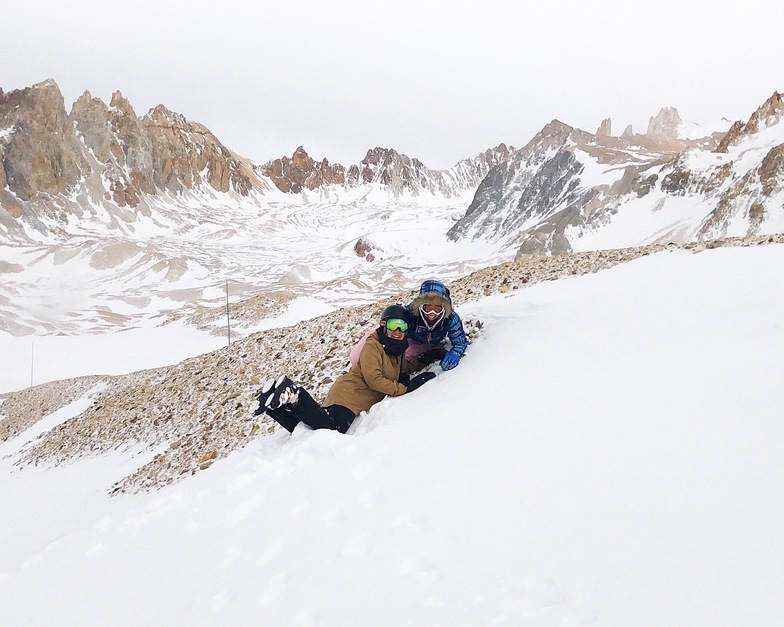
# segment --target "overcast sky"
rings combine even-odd
[[[226,146],[259,162],[290,154],[301,144],[313,158],[348,164],[359,162],[371,146],[391,147],[434,168],[445,168],[502,142],[520,147],[552,118],[594,132],[604,118],[611,117],[615,135],[630,124],[640,133],[662,106],[675,106],[685,120],[711,125],[723,117],[745,120],[774,90],[784,91],[782,44],[784,13],[780,0],[587,1],[457,0],[331,0],[266,1],[140,0],[123,4],[101,0],[3,0],[0,52],[0,87],[9,92],[52,77],[63,92],[67,110],[85,90],[108,103],[113,92],[119,89],[140,116],[159,103],[209,127]]]

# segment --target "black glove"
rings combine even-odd
[[[407,385],[407,393],[411,392],[417,389],[426,383],[426,382],[435,378],[436,374],[432,372],[423,372],[413,377]]]
[[[398,378],[398,383],[405,384],[403,385],[408,385],[410,381],[410,377],[409,373],[403,372],[401,372]]]
[[[435,348],[424,352],[417,356],[418,361],[423,368],[437,361],[441,361],[447,353],[446,349],[442,348]]]

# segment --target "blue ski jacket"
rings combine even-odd
[[[413,323],[409,329],[408,338],[422,344],[441,344],[448,336],[453,350],[462,358],[469,343],[464,331],[461,318],[453,309],[449,290],[441,281],[429,280],[422,283],[418,294],[408,306]],[[444,307],[444,317],[430,330],[419,313],[419,307],[424,304],[438,304]]]

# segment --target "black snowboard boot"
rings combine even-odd
[[[296,385],[286,376],[282,376],[275,382],[275,386],[273,390],[266,400],[265,405],[266,409],[277,409],[283,406],[296,404],[299,394],[300,388]]]
[[[254,415],[257,416],[266,412],[266,402],[275,390],[276,379],[270,378],[265,381],[258,396],[259,407],[255,410]]]

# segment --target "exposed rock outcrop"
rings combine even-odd
[[[674,138],[678,138],[678,128],[682,125],[682,121],[676,108],[670,107],[663,107],[656,116],[650,118],[647,131],[647,135],[656,135]]]
[[[314,161],[306,152],[303,147],[299,146],[291,158],[285,157],[271,161],[262,166],[262,174],[267,177],[283,192],[299,193],[304,189],[313,190],[326,185],[345,185],[346,181],[345,169],[341,164],[330,165],[326,158],[319,162]]]
[[[76,184],[88,166],[65,111],[63,97],[54,81],[48,80],[26,88],[5,93],[0,89],[0,130],[4,130],[3,138],[0,142],[0,161],[2,165],[4,186],[20,201],[33,201],[39,194],[52,195],[61,194]],[[21,207],[17,205],[15,213],[19,213]]]
[[[777,91],[754,112],[746,123],[739,121],[734,122],[717,147],[715,152],[724,153],[728,152],[729,147],[737,144],[741,141],[743,137],[756,133],[765,128],[778,124],[784,114],[784,103],[782,100],[782,95]]]
[[[331,164],[325,159],[319,162],[312,159],[301,145],[292,156],[273,160],[261,166],[260,172],[271,180],[279,190],[289,193],[298,193],[304,190],[312,191],[323,190],[332,186],[351,189],[367,186],[382,186],[392,197],[432,195],[450,198],[474,188],[493,166],[508,159],[514,149],[502,144],[486,151],[474,158],[461,161],[449,170],[431,170],[416,158],[411,158],[392,149],[379,147],[368,150],[365,157],[358,163],[346,167],[340,164]]]
[[[253,190],[265,191],[270,187],[253,172],[252,164],[228,149],[206,128],[160,106],[140,118],[119,91],[114,94],[109,106],[85,92],[73,105],[71,113],[67,115],[60,89],[52,79],[27,88],[6,93],[0,90],[0,202],[6,216],[25,219],[35,228],[44,231],[50,226],[65,222],[69,213],[80,216],[101,206],[111,215],[127,222],[133,214],[123,213],[125,208],[149,212],[145,198],[166,193],[175,194],[200,188],[246,196]],[[5,218],[4,224],[15,226]]]
[[[784,108],[778,91],[752,115],[747,123],[736,122],[726,135],[714,134],[700,138],[679,138],[682,121],[676,109],[664,108],[650,120],[647,135],[634,135],[628,128],[621,137],[611,137],[607,119],[594,135],[553,120],[533,140],[491,171],[479,185],[466,214],[447,232],[450,239],[481,238],[518,245],[519,255],[560,254],[575,250],[582,237],[603,231],[623,212],[627,226],[635,222],[635,228],[615,229],[615,241],[619,247],[648,241],[679,242],[770,232],[784,219],[784,207],[779,199],[784,180],[780,165],[780,142],[784,141],[784,124],[779,125]],[[743,164],[707,155],[716,150],[727,153],[727,147],[745,141],[765,129],[777,128],[782,126],[782,132],[765,135],[770,146],[756,145],[743,152]],[[643,238],[629,241],[635,229]]]

